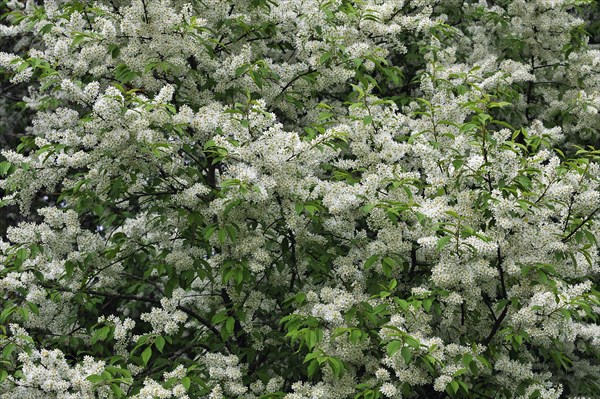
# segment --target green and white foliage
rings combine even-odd
[[[4,148],[0,165],[2,205],[19,207],[22,221],[7,228],[0,244],[0,398],[283,398],[287,399],[466,398],[525,398],[598,397],[600,393],[599,256],[600,168],[597,144],[600,137],[600,62],[598,4],[590,1],[278,0],[90,0],[2,1],[0,81],[18,95],[29,122],[18,148]],[[5,107],[0,112],[3,119],[17,116]]]

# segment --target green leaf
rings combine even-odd
[[[92,344],[96,343],[98,341],[104,341],[107,337],[110,331],[110,326],[105,326],[95,331],[92,337]]]
[[[459,218],[459,214],[456,211],[452,210],[446,210],[445,213],[455,218]]]
[[[464,368],[463,368],[456,370],[453,375],[455,377],[459,376],[466,373],[468,370]]]
[[[366,270],[370,269],[374,264],[380,257],[380,255],[376,255],[378,254],[370,256],[365,262],[365,264],[364,266]]]
[[[161,336],[157,336],[155,339],[154,343],[157,349],[162,353],[165,345],[165,339]]]
[[[342,361],[334,357],[328,357],[328,363],[332,370],[334,375],[335,376],[339,378],[343,373],[344,369],[344,365],[343,365]]]
[[[463,355],[462,362],[466,367],[468,367],[470,363],[471,363],[473,359],[472,355],[471,355],[467,353]]]
[[[31,302],[27,302],[27,304],[32,313],[36,314],[34,315],[39,315],[40,313],[39,308],[36,304]]]
[[[9,359],[11,354],[16,347],[14,343],[8,343],[3,349],[2,354],[2,358],[5,359]]]
[[[212,224],[214,225],[207,226],[205,230],[204,231],[204,238],[205,240],[209,240],[217,228],[219,226]]]
[[[449,243],[452,238],[451,236],[442,236],[438,241],[436,245],[437,250],[440,251]]]
[[[433,304],[433,299],[431,298],[425,298],[422,303],[423,309],[427,312],[429,312]]]
[[[113,393],[114,393],[116,398],[120,398],[125,397],[126,393],[115,383],[111,384],[111,389]]]
[[[219,229],[218,232],[218,239],[221,245],[223,245],[226,239],[227,235],[227,230],[225,229]]]
[[[152,355],[152,350],[151,346],[148,346],[143,352],[141,356],[144,366],[147,366],[148,362]]]
[[[239,67],[236,68],[235,73],[236,78],[241,76],[246,73],[249,69],[249,65],[248,64],[244,64]]]
[[[105,379],[105,377],[101,375],[96,374],[92,374],[85,378],[89,381],[93,383],[99,383],[104,381]]]
[[[225,226],[225,230],[226,229],[228,235],[232,242],[235,242],[237,239],[237,232],[236,228],[232,225],[229,224]]]
[[[350,342],[354,344],[357,344],[359,341],[362,335],[362,331],[358,329],[353,329],[350,333]]]
[[[455,397],[456,392],[450,382],[446,385],[446,391],[451,398]],[[451,382],[455,382],[453,381],[452,381]]]
[[[131,372],[127,369],[121,368],[114,366],[107,366],[106,365],[105,370],[113,374],[113,375],[117,375],[119,374],[125,377],[126,378],[132,378]]]
[[[1,324],[5,323],[8,319],[8,317],[18,309],[18,306],[14,305],[15,306],[6,306],[2,311],[0,314],[0,324]]]
[[[0,162],[0,176],[5,176],[9,173],[8,172],[12,165],[10,162],[6,161],[2,162]]]
[[[508,305],[509,301],[509,300],[505,298],[499,300],[496,305],[496,311],[500,311],[502,310]]]
[[[309,365],[307,370],[308,374],[309,377],[313,377],[319,369],[320,367],[319,362],[315,360],[313,360]]]
[[[415,349],[419,349],[421,344],[420,343],[418,340],[410,336],[406,336],[405,339],[406,344],[407,344]]]
[[[389,257],[384,257],[382,261],[382,268],[383,270],[385,275],[389,277],[394,269],[395,265],[395,261],[393,258]]]
[[[395,340],[390,342],[389,342],[386,347],[386,351],[388,355],[388,356],[392,356],[402,348],[403,344],[401,341]]]
[[[305,340],[306,344],[308,347],[308,348],[312,350],[316,345],[317,343],[317,335],[315,331],[314,330],[310,330],[306,333]]]
[[[512,104],[508,102],[490,102],[488,105],[489,108],[500,108],[504,107],[509,106]]]
[[[409,347],[405,346],[401,348],[401,355],[407,365],[412,361],[412,352]]]
[[[317,351],[309,353],[306,355],[303,363],[306,363],[322,355],[322,351],[320,350]]]
[[[462,159],[456,159],[452,161],[452,165],[453,165],[455,169],[460,169],[464,162]]]
[[[235,320],[233,317],[228,317],[226,322],[225,325],[226,330],[231,334],[232,334],[234,330]]]
[[[39,31],[42,35],[47,33],[50,32],[54,25],[51,23],[49,23],[45,25]]]
[[[536,399],[542,396],[539,390],[537,389],[530,394],[529,399]]]
[[[486,367],[491,370],[493,370],[493,367],[489,361],[482,355],[478,355],[476,358]]]
[[[29,313],[27,309],[28,308],[19,308],[18,307],[17,312],[25,321],[29,320]]]

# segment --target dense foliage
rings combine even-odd
[[[0,102],[2,222],[0,228],[0,398],[283,398],[287,399],[466,398],[549,398],[600,397],[599,253],[600,159],[600,14],[597,2],[576,0],[457,1],[415,0],[1,0],[0,5]]]

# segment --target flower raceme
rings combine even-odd
[[[21,141],[1,140],[0,185],[2,211],[11,216],[1,223],[0,258],[0,398],[341,398],[530,398],[595,397],[600,394],[598,260],[600,198],[598,153],[600,92],[597,3],[585,0],[468,2],[344,0],[216,1],[137,0],[89,1],[2,2],[0,33],[0,130]]]

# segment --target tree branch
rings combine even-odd
[[[93,290],[88,290],[80,292],[92,296],[138,301],[154,304],[162,306],[160,300],[142,296],[127,294],[112,293]],[[180,310],[195,319],[203,325],[222,341],[230,353],[233,353],[229,343],[221,338],[220,332],[205,318],[190,308],[180,305],[175,308]],[[78,292],[61,287],[46,286],[46,288],[55,289],[62,292],[67,292],[77,294]]]

